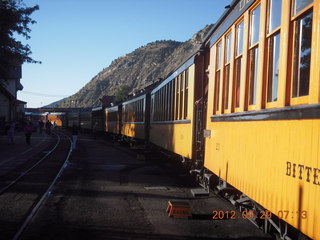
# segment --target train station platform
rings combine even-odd
[[[186,171],[173,163],[156,155],[150,156],[144,160],[137,158],[136,154],[126,148],[101,139],[95,139],[87,135],[80,135],[77,148],[72,154],[67,166],[47,201],[43,205],[23,235],[21,239],[78,239],[214,239],[272,239],[247,220],[237,217],[237,219],[212,219],[214,211],[224,211],[235,210],[232,205],[220,197],[211,194],[207,197],[194,198],[189,190],[196,185]],[[192,217],[169,217],[167,211],[168,201],[175,202],[185,202],[191,207]]]

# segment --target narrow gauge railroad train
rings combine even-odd
[[[214,26],[197,52],[157,86],[116,106],[96,109],[92,113],[92,118],[106,132],[114,136],[141,141],[179,155],[207,188],[211,184],[232,202],[243,209],[251,209],[255,214],[253,220],[266,231],[275,232],[280,239],[294,239],[307,237],[320,240],[320,206],[317,201],[320,197],[320,104],[320,0],[234,0]],[[273,216],[265,215],[267,209]]]

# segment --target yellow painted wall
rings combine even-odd
[[[150,137],[150,141],[155,144],[167,150],[178,154],[191,159],[192,153],[192,126],[189,122],[185,124],[154,124],[151,126]]]
[[[145,139],[145,124],[141,123],[135,124],[137,123],[122,123],[122,129],[121,133],[126,136],[135,138],[140,139]]]
[[[320,191],[320,120],[285,120],[281,121],[225,122],[211,122],[208,127],[211,131],[211,138],[206,140],[205,167],[209,169],[213,172],[272,212],[277,215],[281,211],[289,211],[288,217],[284,220],[308,235],[316,239],[320,239],[320,230],[319,226],[320,218],[320,207],[319,203]],[[302,175],[302,179],[299,179],[300,173],[298,164],[308,167],[319,169],[315,172],[318,177],[314,177],[314,171],[309,172],[309,178],[310,182],[307,182],[307,171],[303,170]],[[296,211],[306,211],[307,216],[304,220]],[[293,164],[296,164],[295,177],[293,177]],[[287,162],[291,163],[291,171],[287,169]],[[286,174],[290,172],[290,177]]]

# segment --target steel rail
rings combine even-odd
[[[30,223],[31,222],[33,217],[35,216],[39,209],[46,200],[50,195],[54,185],[58,179],[61,175],[63,171],[68,164],[68,161],[71,155],[72,151],[72,142],[70,138],[70,137],[65,134],[61,133],[69,138],[70,146],[68,154],[65,161],[64,162],[55,178],[50,185],[46,191],[38,202],[34,207],[15,235],[13,238],[13,240],[18,240],[26,228]]]
[[[37,166],[45,159],[56,149],[59,144],[61,140],[59,135],[55,133],[54,134],[59,138],[57,138],[58,140],[54,147],[48,152],[36,163],[31,167],[25,171],[21,173],[18,177],[13,180],[6,186],[0,189],[0,195],[1,195],[8,189],[21,179],[23,177],[31,171]]]

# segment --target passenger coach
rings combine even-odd
[[[165,150],[175,153],[189,160],[193,159],[194,161],[190,165],[197,165],[198,158],[197,153],[199,147],[197,141],[197,133],[199,133],[197,127],[202,120],[196,113],[194,109],[196,102],[201,100],[201,91],[204,78],[202,73],[204,60],[204,57],[198,53],[194,55],[178,68],[178,69],[155,88],[151,91],[151,112],[150,135],[150,142]]]
[[[97,107],[92,109],[92,128],[95,131],[99,131],[104,132],[105,130],[105,118],[104,109],[101,107]]]
[[[222,180],[221,189],[230,185],[236,188],[252,199],[259,206],[267,209],[284,221],[272,222],[273,226],[279,231],[282,238],[286,238],[289,227],[287,223],[313,239],[320,239],[320,204],[320,104],[320,2],[316,0],[268,0],[262,1],[242,0],[233,2],[230,7],[216,24],[211,35],[202,46],[210,55],[207,71],[209,73],[207,115],[204,129],[206,133],[204,165]]]
[[[128,100],[122,103],[122,110],[121,133],[122,135],[129,140],[135,141],[136,140],[142,142],[147,142],[149,139],[149,135],[150,113],[150,93],[145,93],[140,96],[136,96],[135,98]]]
[[[122,106],[121,104],[119,105],[105,108],[105,131],[110,135],[120,135],[121,133],[122,112]]]

